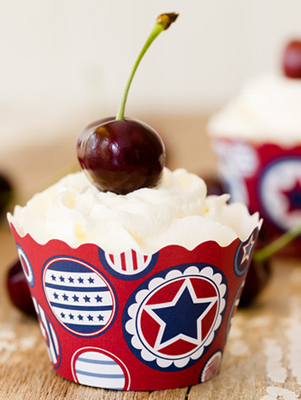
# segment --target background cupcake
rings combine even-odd
[[[247,205],[251,212],[258,211],[264,218],[266,226],[269,230],[270,240],[278,236],[285,231],[301,223],[301,115],[300,111],[301,97],[301,45],[299,41],[292,41],[287,46],[283,54],[282,65],[282,71],[263,75],[244,85],[239,96],[230,102],[219,112],[212,116],[208,126],[208,130],[214,148],[218,156],[220,174],[226,191],[230,192],[233,201],[242,201]],[[285,250],[286,254],[295,255],[301,255],[299,238]]]

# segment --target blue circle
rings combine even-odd
[[[163,354],[159,356],[153,352],[153,355],[156,359],[151,361],[144,359],[141,355],[141,348],[137,348],[133,346],[132,341],[133,336],[137,334],[137,322],[136,318],[141,308],[141,303],[139,306],[135,317],[129,316],[128,311],[129,307],[137,302],[136,297],[137,293],[146,289],[147,291],[150,281],[155,279],[165,277],[171,271],[178,271],[182,273],[189,267],[197,267],[200,273],[204,268],[209,267],[213,270],[214,274],[217,273],[222,276],[222,281],[219,283],[226,285],[226,291],[222,298],[225,300],[225,307],[219,314],[223,319],[226,309],[228,295],[227,291],[228,287],[226,278],[223,272],[218,268],[210,264],[204,263],[195,263],[191,264],[183,264],[173,267],[171,267],[152,276],[141,284],[131,295],[125,307],[122,320],[123,330],[125,340],[128,346],[133,353],[139,360],[153,369],[165,371],[169,372],[178,371],[182,369],[186,369],[200,360],[208,350],[212,344],[222,324],[222,322],[214,331],[214,339],[208,344],[203,346],[203,351],[198,358],[194,359],[188,355],[181,355],[177,358],[166,358]],[[192,278],[202,278],[210,282],[215,288],[218,294],[219,305],[221,300],[219,291],[215,282],[204,275],[183,275],[176,277],[170,281],[171,283],[179,279]],[[127,331],[126,325],[131,319],[135,319],[135,329],[136,333],[132,334]],[[191,359],[183,366],[175,366],[174,361],[185,359],[187,356]],[[157,364],[156,360],[158,358],[165,360],[171,361],[169,366],[161,366]],[[203,345],[202,342],[193,352],[198,352]],[[161,287],[170,282],[165,281],[157,287]],[[146,350],[152,354],[152,350],[148,349]],[[209,330],[212,329],[215,322],[214,322]],[[204,343],[207,339],[208,335],[207,335]],[[184,299],[183,295],[180,296]],[[139,341],[141,342],[138,334]]]
[[[112,286],[104,276],[92,265],[82,260],[72,257],[64,255],[53,257],[46,261],[43,267],[42,274],[43,290],[51,311],[60,324],[67,330],[76,336],[93,337],[104,333],[113,323],[117,314],[117,298],[114,290]]]

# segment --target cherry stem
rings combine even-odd
[[[298,226],[293,228],[292,228],[286,232],[281,236],[265,247],[261,249],[254,252],[253,258],[254,262],[261,262],[267,259],[284,247],[301,234],[301,225]]]
[[[116,117],[116,120],[120,120],[124,119],[125,107],[129,91],[133,78],[142,58],[152,43],[160,33],[164,30],[168,29],[171,24],[178,18],[178,14],[172,13],[167,14],[162,14],[158,17],[155,25],[152,30],[141,51],[139,54],[137,59],[132,69],[128,80],[126,86]]]

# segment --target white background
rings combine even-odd
[[[138,70],[130,92],[126,115],[134,117],[145,114],[176,113],[203,113],[216,109],[237,93],[242,82],[260,73],[280,68],[281,51],[285,42],[292,37],[301,37],[301,0],[189,0],[185,1],[153,0],[0,0],[0,148],[48,140],[81,123],[116,113],[129,72],[159,13],[175,11],[180,14],[177,22],[159,36],[150,48]]]

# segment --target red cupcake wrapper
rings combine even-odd
[[[279,145],[272,143],[266,143],[262,144],[246,140],[215,138],[211,141],[219,159],[219,171],[227,192],[231,193],[231,200],[244,202],[249,209],[250,213],[258,212],[263,217],[266,230],[271,242],[293,226],[301,225],[301,145]],[[301,238],[298,238],[282,251],[282,255],[301,256]]]
[[[50,359],[57,373],[68,380],[91,386],[119,390],[154,390],[190,386],[210,379],[219,371],[220,365],[232,318],[237,307],[258,233],[257,227],[244,243],[237,239],[224,248],[212,241],[202,243],[191,251],[176,245],[167,246],[150,256],[141,255],[132,250],[119,254],[112,255],[105,252],[95,244],[85,244],[73,249],[63,241],[52,240],[41,246],[28,234],[22,238],[12,224],[11,226],[20,258],[29,286],[43,334],[45,338]]]

